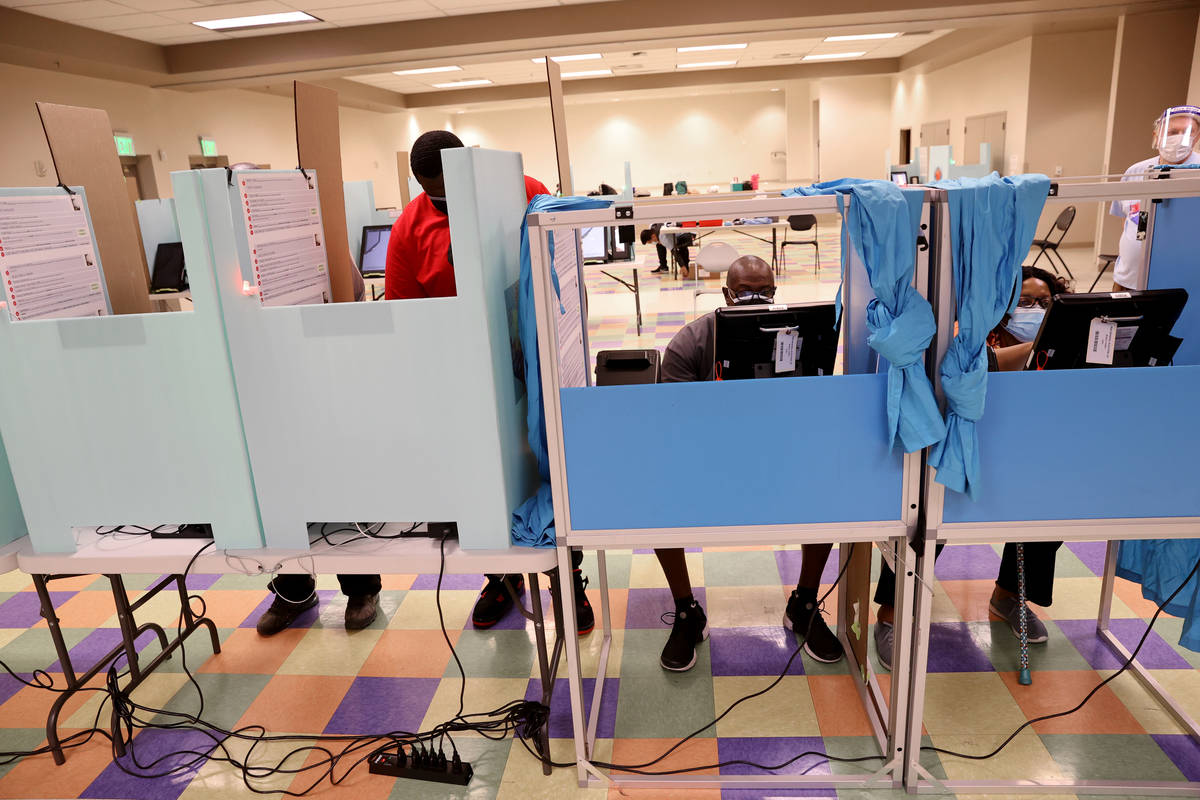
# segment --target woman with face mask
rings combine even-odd
[[[1053,295],[1069,293],[1070,288],[1066,280],[1039,268],[1026,266],[1022,270],[1022,280],[1017,307],[1010,313],[1006,315],[987,338],[989,369],[993,371],[1006,371],[1023,369]]]
[[[1197,151],[1200,140],[1200,106],[1177,106],[1166,109],[1155,122],[1153,145],[1158,155],[1134,164],[1125,171],[1122,181],[1141,180],[1158,168],[1200,165],[1200,155]],[[1145,290],[1145,241],[1136,239],[1140,214],[1143,210],[1140,200],[1119,200],[1112,203],[1110,213],[1125,220],[1119,247],[1119,255],[1114,267],[1114,291]]]

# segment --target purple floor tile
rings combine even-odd
[[[992,662],[972,637],[968,623],[932,623],[930,631],[930,640],[928,650],[928,671],[932,673],[961,672],[990,672],[994,670]]]
[[[675,606],[670,590],[665,588],[636,588],[628,590],[625,629],[658,629],[669,628],[670,624],[662,622],[661,615],[669,611],[673,613]],[[695,587],[692,594],[701,606],[705,606],[706,596],[704,588]]]
[[[564,678],[559,678],[555,682],[549,725],[549,734],[551,738],[572,738],[573,732],[568,681]],[[602,738],[613,738],[618,701],[619,678],[606,678],[601,703],[601,708],[597,724],[597,737]],[[585,713],[590,713],[595,681],[592,677],[583,680]],[[525,696],[526,700],[541,700],[542,692],[541,680],[536,678],[531,680]]]
[[[340,594],[339,590],[318,590],[317,594],[320,602],[317,606],[307,610],[298,616],[288,627],[297,629],[310,628],[320,616],[320,603],[327,603],[336,596]],[[245,628],[253,628],[262,614],[266,611],[273,601],[274,595],[268,591],[260,603],[238,627]]]
[[[88,670],[98,662],[107,652],[121,643],[121,631],[116,628],[101,628],[95,630],[69,650],[72,666],[77,675]],[[152,642],[156,642],[157,638],[153,631],[146,631],[135,640],[139,652]],[[123,653],[115,659],[114,664],[120,671],[128,665]],[[57,660],[47,668],[47,672],[62,672],[62,664]],[[169,631],[168,638],[174,633]]]
[[[0,703],[1,705],[26,686],[6,672],[0,671]],[[17,673],[17,675],[26,680],[32,680],[32,673]]]
[[[999,570],[1001,558],[990,545],[956,545],[945,548],[936,561],[936,576],[941,580],[995,579]]]
[[[781,626],[762,627],[716,628],[710,629],[710,639],[712,674],[716,676],[776,676],[781,672],[796,648],[796,636]],[[797,657],[792,662],[789,674],[804,675],[803,658]]]
[[[214,745],[213,739],[200,731],[188,730],[152,730],[144,730],[135,737],[130,755],[121,761],[125,767],[136,773],[142,772],[131,759],[144,766],[146,774],[160,774],[178,766],[179,771],[169,776],[157,778],[143,778],[129,775],[114,763],[108,765],[79,796],[83,798],[124,798],[128,800],[174,800],[185,790],[204,761],[195,753],[208,753]],[[194,751],[185,754],[179,751]]]
[[[1096,620],[1057,620],[1058,625],[1093,669],[1119,669],[1124,661],[1096,634]],[[1144,666],[1151,669],[1191,669],[1190,664],[1181,656],[1156,632],[1152,631],[1138,654],[1138,661]],[[1146,622],[1139,619],[1112,619],[1109,628],[1119,641],[1132,651],[1146,630]]]
[[[488,630],[522,630],[526,628],[527,620],[518,609],[514,606],[503,618]],[[549,619],[553,613],[549,590],[544,587],[540,593],[544,615]],[[521,599],[527,610],[531,610],[528,591],[521,593]],[[473,623],[469,617],[464,624],[464,628],[473,628]]]
[[[632,551],[636,554],[654,554],[654,548],[639,548]],[[702,552],[702,548],[698,547],[688,547],[684,549],[686,553],[695,553]]]
[[[485,577],[481,574],[448,574],[443,576],[442,585],[442,590],[468,590],[481,591],[486,582]],[[437,574],[421,574],[416,577],[411,588],[419,590],[436,590],[438,579]]]
[[[1090,570],[1097,576],[1102,575],[1106,554],[1106,542],[1068,542],[1067,546],[1080,560]]]
[[[776,550],[775,555],[780,575],[781,584],[789,586],[794,586],[798,580],[801,571],[803,560],[803,552],[799,550]],[[836,550],[831,552],[823,568],[821,579],[821,584],[831,584],[837,577],[839,570],[839,559]]]
[[[822,737],[760,737],[748,738],[720,737],[718,741],[718,761],[745,760],[764,765],[779,765],[806,751],[824,753],[825,747]],[[776,774],[791,774],[830,775],[831,771],[828,761],[822,756],[808,755],[772,772]],[[742,775],[765,774],[764,770],[751,766],[738,764],[724,767],[720,772],[724,775]],[[799,790],[805,793],[798,796],[817,797],[836,797],[836,792],[830,789],[815,788],[811,790]]]
[[[336,734],[361,734],[400,731],[414,732],[418,731],[439,683],[439,678],[402,678],[358,677],[354,681],[326,727],[324,732]]]
[[[1200,746],[1190,735],[1152,735],[1153,739],[1168,756],[1188,781],[1200,781]]]
[[[722,789],[721,794],[722,800],[782,800],[786,798],[825,798],[829,800],[837,800],[836,790],[816,788],[810,789],[789,788],[785,789],[764,789]]]
[[[221,574],[188,574],[185,579],[185,583],[188,589],[193,591],[198,590],[206,590],[210,588],[221,578]],[[151,586],[155,585],[161,580],[171,575],[161,575],[149,584]],[[171,590],[173,586],[163,590],[166,591]]]
[[[36,624],[41,617],[40,612],[40,601],[38,595],[35,591],[22,591],[16,593],[6,601],[0,604],[0,627],[9,628],[28,628]],[[69,591],[49,591],[50,596],[56,608],[77,593]]]

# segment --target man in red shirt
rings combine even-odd
[[[410,168],[424,191],[407,205],[393,226],[386,257],[385,272],[385,300],[456,296],[456,290],[441,150],[464,147],[462,142],[452,131],[436,130],[424,133],[415,141],[410,151]],[[495,626],[512,608],[515,600],[504,584],[506,579],[517,595],[524,591],[523,575],[489,575],[472,614],[473,626],[483,629]],[[573,553],[573,580],[577,611],[577,628],[580,634],[589,633],[594,627],[594,613],[584,591],[586,581],[581,572],[582,552]],[[524,176],[527,201],[540,194],[551,194],[539,180]]]

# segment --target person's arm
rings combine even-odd
[[[695,382],[701,380],[693,360],[688,357],[673,339],[665,350],[660,369],[659,383],[680,382]]]
[[[389,240],[385,263],[385,289],[384,296],[387,300],[418,298],[426,295],[417,278],[418,261],[415,257],[409,236],[401,227],[402,216],[393,227]]]

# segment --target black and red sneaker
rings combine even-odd
[[[588,582],[587,578],[583,576],[580,568],[574,568],[572,576],[574,585],[577,626],[578,635],[582,636],[591,633],[596,623],[594,613],[585,591]]]
[[[482,590],[474,608],[472,616],[473,626],[478,629],[486,629],[495,625],[513,608],[514,600],[504,583],[507,578],[517,595],[524,593],[524,576],[519,574],[513,575],[486,575],[488,581]]]

